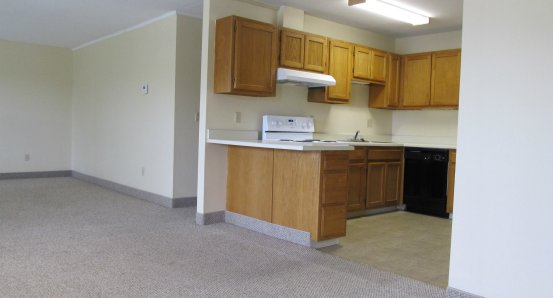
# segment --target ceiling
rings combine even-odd
[[[463,0],[398,0],[398,2],[428,13],[431,18],[430,23],[426,25],[416,26],[396,21],[353,7],[348,6],[348,0],[254,0],[257,2],[268,4],[278,7],[284,5],[298,8],[303,10],[307,14],[331,20],[340,23],[364,29],[385,35],[396,37],[404,37],[459,30],[461,29],[462,21],[462,16]]]
[[[86,43],[128,28],[163,15],[173,11],[186,15],[201,17],[203,0],[40,0],[0,0],[0,39],[48,45],[69,48],[74,48]],[[245,0],[275,7],[286,5],[302,9],[308,14],[379,33],[395,37],[413,36],[461,29],[463,0],[400,0],[400,1],[429,13],[431,17],[430,24],[416,27],[401,23],[348,6],[346,0]]]
[[[0,39],[48,45],[69,48],[74,48],[83,44],[128,28],[176,10],[182,14],[201,17],[203,6],[202,0],[37,0],[0,0]]]

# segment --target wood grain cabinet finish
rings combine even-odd
[[[400,96],[399,98],[401,67],[401,58],[399,55],[391,54],[386,54],[386,62],[387,68],[386,75],[386,85],[371,85],[369,91],[369,108],[392,109],[400,107]]]
[[[353,78],[364,80],[371,82],[384,83],[386,80],[387,65],[386,52],[381,51],[369,48],[363,46],[355,45],[353,55],[354,55],[353,62],[354,67],[353,70]]]
[[[366,150],[364,147],[356,147],[355,149],[349,152],[348,181],[347,211],[357,211],[365,209],[367,173]]]
[[[230,16],[216,21],[214,93],[264,97],[275,96],[276,86],[276,72],[278,45],[278,36],[277,28],[273,25],[243,18],[234,16]]]
[[[422,53],[420,54],[416,54],[406,55],[402,57],[402,87],[401,91],[402,107],[417,107],[419,108],[430,106],[431,84],[432,57],[431,53]]]
[[[328,87],[309,88],[308,93],[308,101],[312,102],[327,103],[348,103],[350,98],[351,92],[352,67],[353,59],[353,45],[349,43],[331,39],[329,42],[329,66],[328,71],[330,75],[334,77],[337,85]]]
[[[449,155],[448,181],[447,194],[447,204],[446,209],[447,213],[453,213],[454,194],[455,180],[456,158],[456,150],[450,150]]]
[[[350,151],[350,160],[348,172],[348,211],[356,211],[367,210],[399,205],[401,203],[403,182],[403,148],[399,147],[357,147],[355,151]]]
[[[346,209],[348,190],[348,151],[339,151],[331,152],[280,150],[233,146],[229,146],[228,157],[227,196],[227,210],[276,224],[300,230],[309,232],[313,241],[321,241],[343,236],[346,232]]]
[[[273,150],[260,148],[229,146],[227,154],[228,162],[227,189],[227,210],[265,221],[271,222],[272,218],[273,171]]]
[[[310,34],[304,32],[288,29],[280,29],[280,65],[283,67],[292,68],[324,73],[327,69],[326,67],[328,59],[328,42],[326,37]]]
[[[403,148],[369,147],[367,151],[367,195],[366,208],[368,209],[392,206],[396,206],[400,204],[402,200],[403,174]]]
[[[402,74],[401,107],[404,108],[458,108],[460,77],[461,49],[459,49],[449,50],[406,55],[402,58]]]
[[[432,52],[432,66],[431,89],[431,106],[442,107],[454,107],[458,106],[459,98],[460,76],[461,50],[449,50],[447,51]]]

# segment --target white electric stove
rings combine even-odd
[[[271,141],[305,142],[334,142],[330,141],[315,140],[314,138],[315,126],[313,118],[309,117],[284,116],[274,115],[264,115],[262,120],[263,120],[262,140]]]

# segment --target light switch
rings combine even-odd
[[[142,90],[143,94],[149,94],[149,86],[148,84],[144,84],[143,86],[142,84]]]

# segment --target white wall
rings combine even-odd
[[[457,135],[458,115],[457,110],[423,110],[407,111],[393,111],[392,130],[393,140],[401,142],[411,142],[415,141],[427,143],[455,144]],[[398,38],[395,42],[395,52],[399,54],[404,54],[433,51],[449,49],[461,48],[461,31],[454,31],[450,32],[433,34],[412,37]]]
[[[148,26],[102,41],[81,49],[74,51],[73,90],[73,170],[83,173],[168,197],[173,197],[173,163],[175,127],[175,89],[177,16],[174,15]],[[149,84],[150,92],[147,96],[142,94],[141,85],[145,83]],[[144,166],[145,176],[141,173]]]
[[[71,76],[72,72],[71,51],[67,49],[4,41],[0,42],[0,173],[67,170],[71,169]],[[25,154],[30,154],[30,160],[25,162]]]
[[[277,11],[272,9],[234,0],[220,0],[216,1],[204,1],[204,53],[208,53],[207,60],[204,56],[202,75],[202,117],[205,122],[200,125],[200,140],[198,208],[198,213],[208,213],[225,209],[226,193],[226,147],[212,144],[205,144],[205,129],[261,130],[261,115],[266,114],[279,114],[305,116],[314,116],[317,131],[340,134],[351,134],[360,129],[362,135],[391,134],[391,111],[368,109],[368,86],[353,85],[351,105],[333,105],[307,102],[307,88],[278,85],[276,97],[270,98],[261,98],[213,94],[213,85],[215,20],[230,15],[236,15],[277,25]],[[394,40],[366,31],[305,15],[304,22],[304,31],[338,38],[390,50],[393,50]],[[242,112],[242,123],[233,123],[234,112]],[[372,119],[373,127],[367,127],[367,119]]]
[[[462,31],[453,31],[449,32],[432,34],[410,37],[399,38],[395,40],[395,52],[402,55],[405,54],[440,50],[461,48],[462,35]]]
[[[176,70],[175,131],[174,182],[174,197],[195,197],[197,194],[197,181],[198,131],[199,127],[198,123],[195,119],[196,114],[199,110],[200,94],[200,73],[202,20],[178,15],[177,23],[176,66]]]
[[[463,51],[456,185],[449,286],[486,297],[550,297],[553,272],[553,231],[550,220],[553,207],[553,190],[551,184],[553,157],[548,151],[552,146],[553,116],[553,104],[550,85],[553,74],[553,40],[552,1],[520,1],[488,0],[485,5],[492,9],[482,9],[482,1],[464,0]]]

